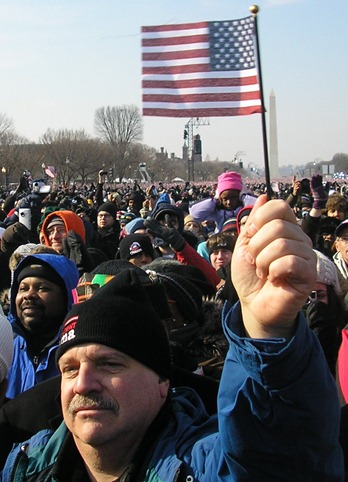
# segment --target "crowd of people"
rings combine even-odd
[[[170,185],[108,184],[102,169],[94,185],[52,188],[43,179],[33,180],[25,173],[14,190],[3,192],[0,219],[0,481],[104,482],[285,481],[343,481],[348,470],[348,193],[342,184],[324,182],[321,175],[274,185],[267,191],[265,183],[246,183],[238,172],[226,171],[214,183]]]

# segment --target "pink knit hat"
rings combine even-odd
[[[218,176],[218,180],[217,193],[220,196],[222,192],[228,190],[232,189],[240,191],[242,190],[242,180],[240,174],[239,174],[235,172],[226,172]]]

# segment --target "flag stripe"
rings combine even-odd
[[[186,116],[245,115],[261,111],[260,93],[254,57],[253,34],[253,17],[243,19],[219,22],[205,22],[175,25],[166,25],[142,28],[142,59],[143,115],[182,117]]]
[[[242,92],[240,93],[254,92],[257,94],[256,90],[257,86],[253,85],[246,85],[241,87],[239,86],[222,86],[212,86],[200,87],[198,88],[191,87],[176,89],[178,88],[169,88],[165,90],[165,95],[183,95],[197,93],[207,94],[216,93],[237,93]],[[149,89],[143,88],[143,95],[150,95],[153,93],[153,89]]]
[[[160,47],[164,45],[178,45],[183,44],[187,45],[199,43],[208,43],[209,39],[208,35],[204,34],[194,35],[179,37],[171,37],[159,38],[143,39],[142,45],[145,47]]]
[[[142,50],[143,54],[148,53],[156,53],[175,52],[195,50],[205,49],[209,51],[210,53],[209,47],[209,43],[207,42],[202,42],[204,43],[197,42],[197,43],[186,45],[185,44],[181,45],[167,45],[158,47],[154,46],[143,47]]]
[[[209,49],[196,49],[193,51],[182,51],[162,52],[164,51],[159,52],[155,52],[143,53],[142,59],[143,63],[147,61],[160,61],[164,60],[183,59],[187,59],[198,58],[202,57],[209,58],[209,53],[210,55]]]
[[[173,75],[183,73],[207,72],[209,72],[210,68],[208,64],[203,64],[195,63],[197,64],[173,66],[169,67],[164,65],[161,67],[143,67],[143,75],[152,74],[157,75],[166,74]]]
[[[228,101],[257,100],[260,98],[257,92],[220,93],[203,93],[199,92],[201,93],[196,93],[180,95],[163,94],[159,95],[153,94],[143,94],[143,101],[148,103],[160,101],[161,103],[165,102],[182,103],[180,104],[199,102],[220,102],[222,103]]]
[[[196,108],[192,109],[188,108],[175,110],[166,108],[160,108],[158,109],[150,107],[143,108],[143,115],[146,116],[173,117],[219,117],[226,116],[249,115],[261,112],[261,106],[248,106],[246,107],[224,108],[220,107],[210,108],[205,107],[203,108]]]
[[[208,22],[193,22],[195,23],[179,24],[172,24],[156,26],[143,26],[141,30],[142,30],[142,32],[143,36],[147,34],[153,35],[157,32],[162,32],[164,33],[170,31],[170,32],[196,29],[207,28],[208,26]]]
[[[241,88],[241,89],[245,86],[254,86],[254,88],[257,92],[259,87],[257,81],[257,77],[252,77],[248,78],[240,78],[230,79],[226,78],[210,79],[211,78],[203,79],[190,79],[178,81],[166,80],[161,81],[159,80],[144,80],[142,84],[143,89],[157,88],[155,89],[174,89],[178,90],[186,88],[200,88],[204,89],[206,87],[230,87]]]

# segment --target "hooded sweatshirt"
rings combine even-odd
[[[10,292],[10,311],[9,318],[15,335],[14,342],[14,354],[13,361],[8,376],[8,386],[7,397],[12,398],[38,383],[59,374],[55,361],[55,352],[58,344],[60,329],[58,330],[56,336],[42,351],[39,357],[28,354],[27,338],[27,333],[23,328],[17,316],[15,304],[16,297],[18,290],[18,278],[19,274],[23,268],[23,261],[27,266],[28,260],[32,260],[33,264],[43,261],[56,271],[62,279],[66,288],[67,300],[66,312],[68,312],[72,306],[73,302],[73,296],[72,291],[77,285],[79,277],[78,271],[74,263],[63,256],[52,254],[39,254],[28,256],[22,260],[14,272],[13,280]]]
[[[47,229],[48,225],[53,218],[58,217],[62,219],[65,225],[66,231],[67,232],[71,230],[78,234],[81,238],[84,243],[86,243],[86,237],[84,224],[81,218],[72,211],[67,210],[65,211],[55,211],[49,214],[45,219],[42,225],[41,231],[43,235],[45,242],[45,246],[50,246],[50,242],[47,233]]]

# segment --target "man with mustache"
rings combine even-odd
[[[58,374],[54,357],[59,338],[60,329],[65,316],[73,304],[72,289],[76,287],[79,275],[75,264],[63,256],[52,254],[37,254],[25,257],[19,264],[14,273],[10,294],[11,303],[9,316],[14,332],[14,358],[8,376],[8,382],[7,398],[13,398],[37,383],[52,377]]]
[[[232,277],[240,300],[234,307],[225,304],[222,322],[230,347],[220,384],[218,415],[209,417],[196,393],[186,387],[171,389],[171,361],[167,334],[135,272],[131,270],[117,275],[85,302],[75,305],[66,317],[56,357],[61,375],[61,401],[64,421],[55,432],[43,431],[12,451],[1,474],[1,481],[127,482],[229,482],[245,480],[263,482],[304,480],[339,481],[343,479],[343,461],[338,441],[339,407],[337,392],[318,341],[307,325],[301,309],[315,282],[315,257],[308,239],[298,227],[293,213],[285,202],[277,200],[268,202],[260,196],[237,242],[232,261]]]

